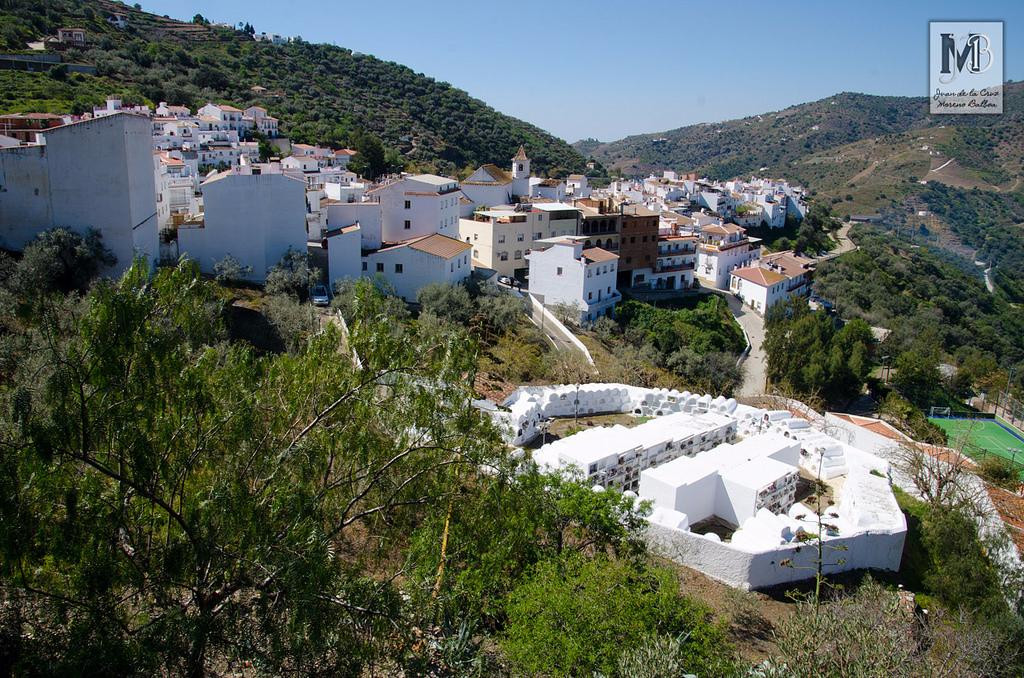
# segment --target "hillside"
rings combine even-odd
[[[921,128],[941,126],[1009,128],[1019,131],[1022,122],[1021,103],[1024,99],[1022,83],[1007,85],[1004,116],[932,116],[927,113],[926,99],[919,97],[876,96],[853,93],[842,93],[818,101],[792,106],[783,110],[719,123],[696,124],[667,131],[633,136],[607,143],[585,140],[575,143],[576,149],[629,176],[659,169],[696,170],[715,178],[728,178],[767,167],[772,172],[803,157],[859,141]],[[984,161],[973,151],[970,164]],[[968,143],[961,149],[967,156]]]
[[[635,136],[607,144],[590,139],[575,143],[576,149],[625,174],[640,174],[659,169],[695,170],[718,179],[759,172],[788,178],[807,185],[815,199],[830,204],[835,214],[843,219],[856,214],[883,214],[885,228],[898,237],[908,237],[945,249],[968,263],[978,259],[993,267],[993,283],[1014,301],[1024,300],[1020,279],[1024,278],[1024,193],[1022,189],[1022,158],[1024,154],[1024,83],[1007,84],[1004,116],[930,116],[925,98],[872,96],[846,93],[780,111],[722,123],[694,125],[666,132]]]
[[[281,120],[283,132],[296,141],[347,145],[362,131],[378,136],[386,146],[397,149],[411,167],[448,172],[489,162],[504,165],[524,143],[536,169],[554,175],[585,171],[584,158],[567,143],[530,124],[502,114],[463,91],[399,65],[339,47],[300,41],[279,47],[255,41],[247,32],[188,23],[150,14],[110,0],[48,0],[43,7],[32,0],[5,0],[0,5],[0,50],[24,50],[28,41],[54,34],[61,25],[86,28],[90,42],[86,49],[65,51],[65,61],[96,64],[99,76],[0,72],[0,113],[39,110],[80,112],[102,102],[104,93],[114,90],[130,101],[181,103],[195,108],[209,100],[264,106]],[[129,27],[121,31],[104,20],[111,9],[129,15]],[[259,85],[268,91],[258,95],[251,90]]]

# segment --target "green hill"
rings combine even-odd
[[[845,218],[853,214],[883,214],[885,226],[895,235],[912,238],[948,250],[969,263],[980,259],[993,268],[992,281],[1013,301],[1024,301],[1024,200],[1022,160],[1024,156],[1024,83],[1008,83],[1003,116],[931,116],[924,98],[875,96],[846,93],[779,111],[721,123],[693,125],[660,133],[633,136],[606,144],[590,139],[575,143],[577,150],[629,176],[667,168],[703,173],[716,179],[752,173],[788,178],[808,186],[816,200],[830,204],[836,216]]]
[[[619,141],[599,143],[592,139],[575,142],[577,150],[600,161],[604,166],[617,169],[628,175],[641,175],[653,170],[670,169],[702,172],[713,178],[728,178],[767,167],[769,172],[777,174],[781,168],[804,157],[863,140],[940,125],[1004,131],[1021,131],[1024,91],[1020,83],[1007,85],[1005,114],[1001,116],[932,116],[928,114],[927,101],[922,97],[877,96],[853,93],[842,93],[818,101],[792,106],[783,110],[719,123],[696,124],[667,131],[627,137]],[[960,149],[973,165],[984,165],[987,161],[979,151],[989,133],[985,131],[976,135]]]
[[[465,92],[399,65],[335,46],[297,41],[280,47],[254,41],[247,32],[173,20],[107,0],[46,0],[1,0],[0,5],[0,50],[25,50],[27,42],[54,33],[61,26],[85,27],[90,43],[86,49],[65,51],[65,61],[96,64],[99,76],[0,72],[0,113],[39,110],[80,112],[101,103],[106,92],[116,91],[128,100],[180,103],[196,108],[209,100],[266,107],[281,120],[283,132],[296,141],[347,145],[361,132],[373,133],[388,147],[398,150],[410,166],[447,172],[491,162],[504,166],[523,143],[537,170],[554,175],[585,171],[584,157],[565,142],[532,125],[500,113]],[[129,27],[120,31],[105,20],[111,10],[129,15]],[[267,93],[255,94],[252,87],[264,87]]]

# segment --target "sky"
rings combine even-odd
[[[713,122],[773,111],[847,90],[872,94],[924,96],[927,92],[927,25],[929,20],[1004,20],[1005,79],[1024,80],[1024,48],[1017,38],[1024,33],[1024,2],[991,0],[911,2],[902,0],[839,2],[632,0],[613,2],[602,0],[520,0],[506,5],[478,0],[357,2],[280,0],[143,0],[143,10],[187,20],[199,12],[212,21],[251,23],[258,31],[300,36],[307,41],[331,43],[397,63],[462,89],[501,112],[529,121],[571,142],[588,136],[608,142],[632,134],[657,132],[699,122]]]

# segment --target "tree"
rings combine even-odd
[[[231,255],[227,255],[222,259],[214,264],[213,268],[216,280],[222,284],[235,284],[243,282],[251,275],[253,270],[250,265],[243,265],[238,259]]]
[[[519,672],[530,675],[577,676],[613,672],[624,649],[634,647],[640,639],[653,635],[682,637],[679,660],[690,672],[701,675],[725,675],[731,667],[731,651],[722,629],[711,622],[709,611],[700,604],[680,596],[678,580],[670,572],[633,562],[599,557],[592,559],[572,557],[542,561],[509,597],[508,618],[501,647]]]
[[[798,603],[796,612],[780,622],[774,635],[779,654],[754,671],[752,675],[782,675],[803,678],[854,676],[890,676],[898,678],[921,676],[1009,675],[1010,657],[1001,657],[992,649],[1003,645],[1003,639],[991,629],[973,624],[969,619],[937,610],[918,617],[907,595],[887,590],[869,578],[854,593],[842,596],[828,603],[815,613],[807,602]]]
[[[138,263],[119,282],[101,281],[91,290],[81,310],[45,315],[38,330],[27,331],[17,373],[0,388],[0,571],[4,600],[0,637],[19,640],[3,649],[15,673],[163,673],[195,676],[250,661],[272,674],[354,675],[389,643],[403,644],[402,602],[381,554],[369,547],[353,562],[349,550],[370,533],[385,552],[401,541],[429,505],[447,502],[452,469],[491,464],[501,448],[490,424],[470,405],[473,361],[457,340],[442,337],[425,344],[415,336],[394,336],[382,302],[371,285],[358,290],[359,317],[351,324],[351,342],[362,358],[362,370],[337,357],[339,337],[331,325],[297,354],[255,358],[245,347],[220,345],[219,315],[209,306],[218,294],[189,261],[151,275]]]
[[[811,312],[804,299],[795,297],[773,307],[766,318],[766,332],[764,346],[767,355],[767,375],[775,387],[791,393],[798,397],[820,397],[828,403],[841,402],[860,394],[868,374],[874,341],[869,325],[860,319],[854,319],[838,329],[830,316],[823,312]]]
[[[353,134],[353,145],[357,153],[350,163],[350,169],[360,175],[372,179],[376,179],[386,173],[401,169],[394,164],[401,162],[397,154],[389,155],[380,139],[376,136],[364,131]]]
[[[431,283],[420,288],[417,294],[417,300],[422,310],[461,325],[466,325],[474,314],[474,304],[465,286],[459,284]]]
[[[482,287],[475,299],[476,311],[474,319],[474,324],[483,334],[485,338],[492,339],[503,335],[524,322],[529,303],[524,297],[518,297],[503,290],[493,284],[487,284]]]
[[[209,25],[210,22],[201,14],[198,13],[194,15],[191,21],[193,24],[202,25]]]
[[[296,298],[285,294],[268,295],[264,300],[262,308],[265,315],[278,334],[283,344],[289,352],[295,354],[300,353],[313,333],[319,329],[319,323],[311,305],[299,303]]]
[[[920,407],[927,407],[929,403],[939,388],[941,377],[938,367],[939,360],[937,350],[912,350],[901,353],[894,362],[894,375],[892,379],[892,385],[911,402]]]
[[[319,272],[310,268],[307,253],[289,248],[278,263],[271,268],[267,275],[265,289],[268,294],[285,294],[304,300],[308,295],[310,286],[319,278]]]
[[[90,228],[84,235],[62,228],[56,228],[41,233],[26,246],[21,259],[11,272],[7,285],[24,299],[34,299],[41,295],[56,293],[84,292],[99,273],[105,268],[116,264],[116,259],[103,243],[101,233]]]

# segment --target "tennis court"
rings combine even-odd
[[[997,419],[981,419],[934,417],[929,417],[930,421],[943,429],[947,434],[950,446],[956,448],[963,447],[968,456],[976,456],[979,452],[995,454],[1024,465],[1024,434],[1014,430],[1012,426]]]

